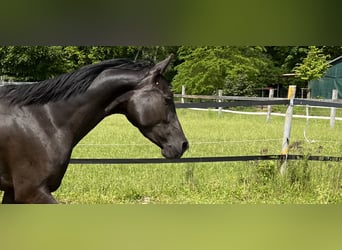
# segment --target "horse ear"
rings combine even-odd
[[[170,54],[167,58],[160,62],[155,65],[150,71],[151,74],[155,76],[161,74],[163,74],[166,70],[166,69],[170,63],[171,59],[173,58],[173,54]]]

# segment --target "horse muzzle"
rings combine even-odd
[[[161,150],[163,156],[168,159],[176,159],[181,157],[185,151],[189,148],[189,144],[188,141],[183,141],[183,142],[176,144],[178,145],[168,144],[164,145]]]

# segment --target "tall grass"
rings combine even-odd
[[[301,161],[289,161],[286,176],[280,176],[278,162],[271,161],[209,163],[130,165],[70,165],[60,188],[53,194],[61,203],[76,204],[145,203],[172,204],[208,204],[259,203],[277,204],[282,203],[342,203],[342,176],[341,163],[331,162],[316,162],[303,160]],[[190,148],[183,157],[242,155],[277,154],[281,151],[284,117],[272,117],[270,122],[266,124],[265,117],[230,114],[223,113],[220,117],[213,111],[178,110],[178,115],[190,144]],[[106,119],[85,137],[73,152],[72,158],[144,158],[161,157],[159,148],[147,140],[122,116],[116,115]],[[342,123],[337,121],[334,129],[329,129],[329,121],[319,120],[310,120],[308,124],[303,120],[293,118],[291,138],[291,153],[321,155],[341,156],[342,146]],[[304,128],[310,141],[306,141],[303,136]]]

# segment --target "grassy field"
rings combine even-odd
[[[139,204],[143,203],[162,204],[230,204],[234,203],[301,204],[342,203],[342,163],[303,161],[289,161],[286,176],[280,176],[278,162],[273,161],[212,163],[129,165],[70,165],[59,190],[53,194],[59,202],[70,204]],[[210,156],[257,155],[262,154],[280,154],[284,122],[284,117],[272,117],[269,123],[265,123],[265,116],[256,116],[229,114],[224,113],[219,118],[216,112],[184,110],[177,111],[185,133],[189,140],[190,148],[183,157]],[[120,114],[108,118],[95,128],[74,150],[72,158],[146,158],[161,157],[159,148],[148,141]],[[342,121],[337,121],[334,129],[329,128],[329,120],[310,120],[307,125],[305,120],[293,118],[290,153],[295,154],[341,156],[342,148]],[[309,143],[304,138],[303,133],[305,129]]]

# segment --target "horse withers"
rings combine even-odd
[[[124,114],[131,123],[138,128],[143,135],[161,148],[162,155],[167,158],[180,158],[188,148],[188,143],[177,117],[172,93],[169,85],[162,75],[165,71],[173,55],[154,65],[143,63],[137,63],[124,59],[114,59],[83,67],[76,71],[34,84],[20,85],[7,85],[0,88],[0,189],[4,191],[2,203],[57,203],[51,193],[59,188],[68,165],[73,147],[92,129],[107,116],[118,113]]]

